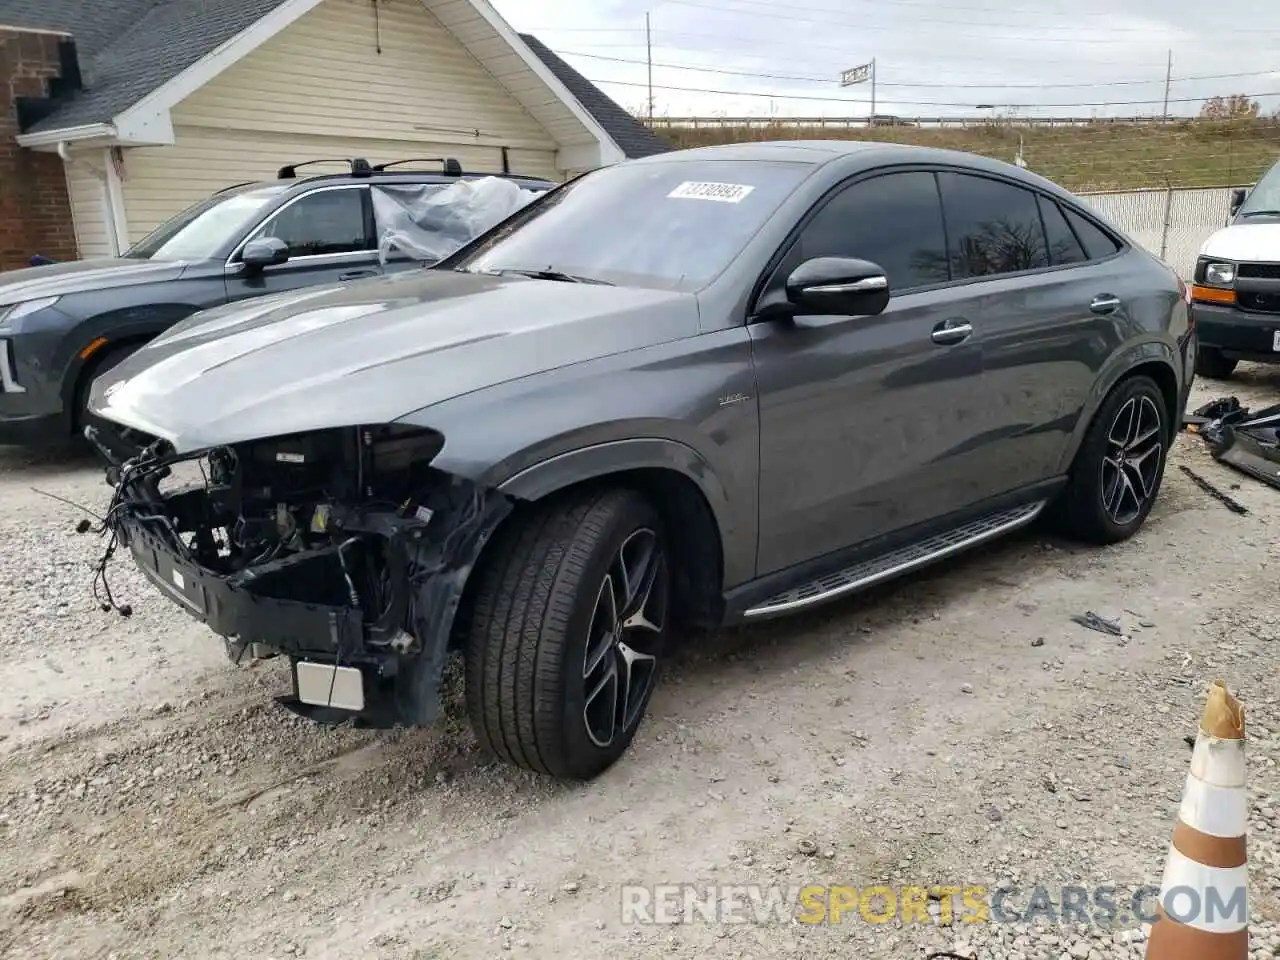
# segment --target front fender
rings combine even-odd
[[[1065,474],[1069,471],[1087,432],[1098,410],[1116,384],[1135,368],[1144,364],[1159,363],[1167,367],[1170,374],[1180,386],[1181,380],[1178,375],[1179,362],[1172,347],[1160,340],[1149,340],[1128,345],[1111,356],[1097,377],[1070,437],[1059,465],[1059,474]]]
[[[696,485],[708,503],[720,532],[724,549],[725,581],[729,584],[741,582],[754,576],[754,544],[750,543],[751,531],[735,519],[728,492],[709,462],[692,446],[664,437],[642,437],[599,443],[554,456],[523,469],[498,485],[500,491],[518,499],[536,500],[574,484],[618,472],[643,469],[663,469],[678,472]]]

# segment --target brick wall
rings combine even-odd
[[[56,34],[0,27],[0,270],[26,266],[35,253],[61,260],[76,258],[77,249],[63,163],[55,153],[38,152],[20,147],[15,140],[19,132],[15,103],[17,97],[44,97],[46,80],[59,74],[58,42],[63,38]]]

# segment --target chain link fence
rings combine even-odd
[[[1217,187],[1149,189],[1084,193],[1078,195],[1096,211],[1175,269],[1186,281],[1191,279],[1196,259],[1202,244],[1213,232],[1225,226],[1229,218],[1232,186]]]

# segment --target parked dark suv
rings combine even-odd
[[[116,259],[74,261],[0,273],[0,443],[62,443],[80,431],[89,383],[151,338],[199,309],[302,287],[374,276],[436,261],[553,184],[549,181],[503,174],[464,173],[456,160],[404,161],[373,166],[360,159],[348,161],[350,173],[299,178],[298,169],[316,161],[281,168],[276,181],[243,184],[225,189],[179,214]],[[434,171],[392,169],[412,163],[433,163]]]
[[[440,671],[452,650],[465,655],[468,709],[481,742],[507,761],[564,777],[592,777],[617,759],[635,735],[669,642],[690,626],[772,617],[816,606],[1050,516],[1071,536],[1102,545],[1139,530],[1155,500],[1191,385],[1195,342],[1185,287],[1173,272],[1052,183],[1011,165],[953,152],[890,145],[812,142],[739,145],[670,153],[600,169],[553,190],[433,268],[253,307],[224,306],[180,324],[95,382],[90,406],[104,421],[151,431],[157,438],[140,456],[108,467],[114,492],[105,523],[159,589],[226,638],[231,656],[279,652],[293,660],[293,708],[318,717],[423,725],[437,716]]]

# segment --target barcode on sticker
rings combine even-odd
[[[668,198],[696,199],[730,203],[739,203],[755,189],[750,185],[715,182],[683,182],[668,194]]]

